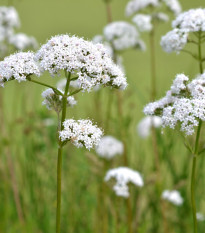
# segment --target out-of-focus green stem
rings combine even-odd
[[[60,233],[61,217],[61,185],[62,167],[62,145],[60,139],[58,139],[58,153],[57,170],[57,201],[56,218],[56,233]],[[62,107],[61,124],[60,130],[62,130],[64,129],[63,122],[65,121],[66,115],[67,95],[70,83],[70,78],[71,74],[69,73],[68,73],[66,85],[64,95],[62,99]]]

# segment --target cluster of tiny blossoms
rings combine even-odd
[[[197,8],[199,9],[192,9],[188,11],[181,13],[172,23],[173,30],[169,32],[164,36],[162,37],[161,41],[161,45],[165,52],[178,52],[182,50],[184,48],[188,41],[188,37],[190,33],[194,32],[198,32],[200,33],[205,31],[205,9]]]
[[[121,196],[126,198],[129,197],[129,189],[128,184],[131,183],[135,185],[136,186],[142,187],[144,184],[141,174],[138,172],[126,167],[118,167],[120,168],[116,168],[109,170],[108,170],[107,174],[106,172],[105,181],[108,181],[113,178],[116,180],[116,183],[113,188],[117,196]]]
[[[128,2],[126,9],[126,15],[129,16],[136,14],[133,18],[133,21],[141,32],[145,31],[150,32],[153,28],[153,21],[159,21],[164,22],[168,21],[169,17],[165,13],[161,12],[160,13],[160,9],[164,4],[174,15],[178,15],[181,11],[181,8],[180,3],[176,0],[132,0]],[[144,10],[145,8],[149,8],[150,6],[150,14],[140,14],[139,12]]]
[[[173,129],[179,124],[181,132],[182,130],[187,135],[193,135],[195,127],[199,125],[199,120],[205,121],[205,74],[203,74],[198,77],[190,82],[188,77],[183,74],[179,74],[174,81],[170,91],[167,92],[166,96],[158,101],[148,104],[144,109],[144,113],[147,115],[157,115],[161,116],[162,120],[162,126],[164,127],[168,126]]]
[[[164,190],[162,194],[162,199],[166,200],[173,204],[177,206],[179,206],[183,204],[183,198],[182,198],[180,193],[178,192],[180,191],[175,190],[169,191],[171,190]]]
[[[145,117],[141,120],[137,126],[137,130],[138,134],[141,138],[146,138],[150,135],[151,129],[152,127],[157,128],[158,128],[162,125],[162,121],[161,117],[157,116],[147,116]]]
[[[83,147],[87,148],[89,150],[94,147],[97,146],[100,141],[101,138],[103,133],[100,128],[99,128],[95,125],[93,125],[92,121],[88,120],[77,120],[69,119],[64,121],[63,126],[64,124],[64,130],[63,130],[59,132],[59,136],[62,142],[66,142],[69,141],[73,144],[78,148]]]
[[[42,94],[43,99],[44,97],[44,101],[41,103],[44,105],[46,105],[47,109],[51,110],[52,109],[56,111],[56,112],[60,112],[62,109],[62,96],[58,94],[55,93],[52,88],[47,88]],[[73,96],[69,96],[68,98],[67,96],[67,104],[68,108],[70,106],[72,107],[77,104],[77,102],[74,98]],[[59,91],[63,94],[63,93],[60,89]]]
[[[104,29],[104,36],[106,40],[106,41],[110,42],[114,50],[120,51],[131,48],[140,48],[141,50],[145,50],[145,46],[142,40],[139,39],[139,34],[134,26],[124,21],[116,21],[118,22],[113,22],[107,25]]]
[[[20,50],[25,50],[29,48],[35,48],[37,47],[37,43],[34,37],[27,36],[26,34],[20,33],[15,34],[15,29],[19,27],[20,26],[20,22],[18,14],[14,7],[7,7],[4,6],[0,7],[0,47],[1,57],[4,57],[5,55],[8,51],[8,44],[12,45],[15,49]]]
[[[73,36],[71,37],[67,35],[59,35],[51,38],[47,43],[43,45],[37,53],[36,52],[35,60],[39,62],[42,69],[49,71],[51,75],[58,74],[61,70],[65,70],[72,74],[76,74],[83,90],[90,91],[93,87],[97,85],[112,86],[121,89],[125,89],[127,85],[126,79],[123,72],[121,70],[112,60],[106,52],[106,50],[102,44],[94,44],[81,38]]]
[[[34,58],[34,54],[31,52],[20,52],[13,55],[11,55],[5,58],[3,62],[2,60],[0,63],[0,83],[3,87],[4,83],[5,82],[14,79],[18,81],[18,82],[25,81],[26,81],[27,77],[31,75],[41,76],[40,75],[40,71],[38,65],[35,63]]]
[[[124,150],[124,147],[122,142],[111,136],[104,136],[100,141],[97,147],[96,148],[96,152],[99,156],[100,157],[107,159],[111,159],[117,155],[122,155]]]

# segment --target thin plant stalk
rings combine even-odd
[[[62,151],[63,147],[61,142],[59,138],[58,140],[58,152],[57,171],[57,200],[56,219],[56,233],[60,233],[61,217],[61,192],[62,168]],[[71,74],[69,73],[68,72],[67,79],[64,95],[62,99],[62,112],[61,119],[60,130],[63,130],[64,128],[63,123],[65,120],[66,116],[66,112],[67,108],[66,109],[67,101],[67,95],[70,83],[70,78]]]
[[[194,228],[194,233],[196,233],[198,232],[197,227],[198,229],[197,224],[196,207],[195,195],[196,177],[196,167],[198,154],[198,150],[200,134],[202,123],[202,121],[200,120],[197,132],[195,143],[193,159],[192,164],[191,181],[191,201],[193,218]],[[201,75],[203,72],[202,56],[201,45],[201,32],[199,32],[198,35],[198,54],[199,64],[199,68]]]

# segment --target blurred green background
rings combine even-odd
[[[56,180],[56,140],[55,136],[56,126],[45,126],[44,120],[49,118],[55,121],[56,116],[41,105],[41,92],[45,89],[30,83],[13,83],[7,84],[3,90],[4,104],[3,109],[4,121],[0,151],[0,233],[15,233],[19,232],[40,233],[55,232]],[[74,34],[89,39],[98,34],[102,34],[103,27],[107,24],[105,6],[102,0],[15,0],[8,2],[18,10],[21,23],[20,31],[35,37],[40,44],[44,43],[52,36],[59,34]],[[103,181],[96,174],[97,166],[84,155],[85,151],[68,146],[65,153],[63,167],[63,174],[62,233],[70,233],[75,232],[80,233],[99,232],[96,216],[97,200],[96,193],[98,180]],[[136,125],[143,116],[143,106],[149,102],[150,82],[150,63],[148,37],[145,33],[140,36],[145,40],[148,49],[144,52],[136,51],[128,51],[123,54],[125,68],[129,86],[125,93],[125,103],[126,115],[130,123],[129,127],[130,143],[129,147],[130,163],[131,167],[140,171],[146,179],[150,175],[152,164],[152,151],[149,139],[144,141],[136,135]],[[185,54],[166,54],[161,48],[159,44],[161,36],[171,29],[171,22],[158,26],[156,42],[157,64],[157,96],[161,97],[169,88],[177,73],[184,73],[193,79],[198,73],[198,64],[190,57]],[[172,143],[172,150],[168,151],[167,146],[162,140],[162,154],[173,158],[173,166],[178,173],[183,166],[183,173],[179,179],[183,184],[182,194],[186,195],[185,192],[190,188],[187,180],[190,166],[187,153],[181,145],[183,140],[177,140]],[[81,118],[88,117],[102,125],[103,115],[100,121],[94,103],[95,93],[83,93],[78,96],[78,105],[68,113],[69,117]],[[170,233],[177,232],[191,232],[192,222],[188,196],[185,200],[185,207],[176,210],[171,206],[166,206],[169,210],[168,216],[171,226],[176,226],[176,231],[171,228]],[[124,16],[124,10],[128,1],[122,0],[113,0],[111,4],[113,15],[113,20],[125,20],[132,22]],[[140,221],[139,233],[148,232],[150,222],[155,221],[149,211],[139,217]],[[199,188],[197,194],[202,200],[198,204],[198,208],[205,213],[204,184],[202,167],[198,184]],[[204,0],[180,0],[183,10],[205,6]],[[19,197],[23,210],[23,221],[19,220],[16,209],[15,185],[18,186]],[[166,166],[162,167],[163,177],[163,187],[168,188],[173,184]],[[116,110],[113,110],[110,131],[105,133],[117,135]],[[103,91],[101,101],[102,108],[105,112],[107,101],[107,90]],[[52,78],[46,73],[43,78],[51,83],[55,83],[60,78]],[[141,201],[144,195],[153,195],[151,190],[141,192]],[[200,227],[200,233],[205,232],[203,223]],[[1,5],[7,5],[8,1],[1,0]],[[172,216],[181,216],[181,219],[176,219]],[[123,207],[119,207],[119,211],[124,212]],[[174,132],[169,132],[171,136],[175,137]],[[115,165],[121,165],[119,160]],[[115,232],[113,227],[109,232]],[[123,227],[120,232],[126,232]],[[165,134],[164,138],[170,137]],[[110,195],[114,194],[110,191]]]

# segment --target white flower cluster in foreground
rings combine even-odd
[[[161,117],[157,116],[147,116],[145,117],[141,120],[137,126],[137,131],[140,137],[142,138],[146,138],[150,135],[151,129],[152,127],[157,128],[158,128],[162,125],[162,121]]]
[[[144,50],[145,46],[142,40],[139,39],[139,34],[134,26],[124,21],[118,21],[108,24],[104,29],[104,36],[106,40],[107,41],[111,43],[112,47],[114,47],[114,50],[118,50],[119,51],[134,47],[138,48],[138,47],[143,50]]]
[[[110,170],[106,173],[105,180],[106,181],[108,181],[113,178],[116,180],[116,183],[113,188],[117,196],[121,196],[126,198],[129,197],[129,189],[128,184],[131,183],[135,185],[136,186],[142,187],[144,184],[142,177],[139,172],[138,172],[126,167],[118,167],[120,168],[115,168]]]
[[[64,130],[63,130],[59,132],[59,136],[62,142],[66,142],[69,141],[77,147],[84,147],[88,149],[89,150],[94,147],[98,145],[103,134],[103,133],[100,128],[99,128],[95,125],[93,125],[92,121],[88,120],[78,120],[68,119],[63,122]]]
[[[31,36],[27,36],[26,34],[22,33],[18,33],[13,35],[9,38],[9,43],[14,46],[17,50],[22,50],[20,51],[27,49],[32,48],[36,49],[38,46],[38,44],[35,38]]]
[[[163,191],[162,195],[162,199],[166,200],[177,206],[179,206],[183,204],[183,198],[181,196],[180,192],[176,190],[171,190],[173,191],[168,190],[164,190],[166,191]]]
[[[36,61],[39,61],[41,68],[50,72],[51,75],[58,74],[62,70],[66,70],[66,71],[77,75],[82,89],[89,91],[96,85],[112,86],[116,88],[125,89],[127,85],[126,79],[123,73],[119,67],[115,65],[109,56],[106,52],[106,50],[102,44],[94,44],[91,42],[74,36],[62,35],[52,37],[49,41],[40,48],[35,57]]]
[[[96,148],[96,152],[99,156],[100,157],[107,159],[111,159],[117,155],[122,155],[124,150],[124,147],[122,142],[111,136],[105,136],[103,137],[102,137],[97,147]]]
[[[8,44],[13,45],[15,49],[20,50],[25,50],[29,48],[34,48],[34,50],[37,46],[37,43],[34,37],[30,37],[22,33],[19,33],[15,34],[15,29],[19,27],[20,26],[20,22],[18,14],[14,7],[7,7],[4,6],[0,7],[0,52],[1,52],[0,56],[3,58],[8,51]]]
[[[40,76],[40,71],[37,64],[35,63],[34,58],[34,54],[31,52],[20,52],[13,55],[11,55],[5,58],[3,62],[2,60],[0,63],[0,82],[3,87],[4,82],[7,81],[14,79],[18,81],[18,82],[25,81],[26,81],[26,79],[29,75],[33,75]]]
[[[205,121],[205,73],[193,80],[189,82],[189,78],[183,74],[178,74],[175,79],[172,86],[170,91],[168,91],[165,97],[155,102],[148,104],[144,109],[144,113],[147,115],[159,115],[162,119],[162,126],[164,127],[168,126],[173,129],[179,124],[181,132],[182,130],[187,135],[191,135],[194,133],[195,127],[199,125],[199,120]]]
[[[205,31],[205,9],[197,8],[199,9],[192,9],[188,11],[181,13],[172,23],[173,30],[167,33],[166,35],[162,37],[161,41],[161,45],[164,51],[169,53],[174,51],[177,52],[181,51],[185,46],[187,44],[188,40],[189,33],[195,32],[199,32],[200,33]]]
[[[56,112],[60,112],[62,108],[62,96],[58,94],[55,93],[52,88],[47,88],[42,94],[43,99],[44,97],[44,101],[41,103],[44,105],[46,105],[47,109],[52,110],[50,109],[54,109]],[[73,96],[69,96],[68,98],[67,96],[67,106],[71,106],[72,107],[77,104],[77,102],[74,98]],[[63,93],[60,89],[59,91],[63,94]]]

